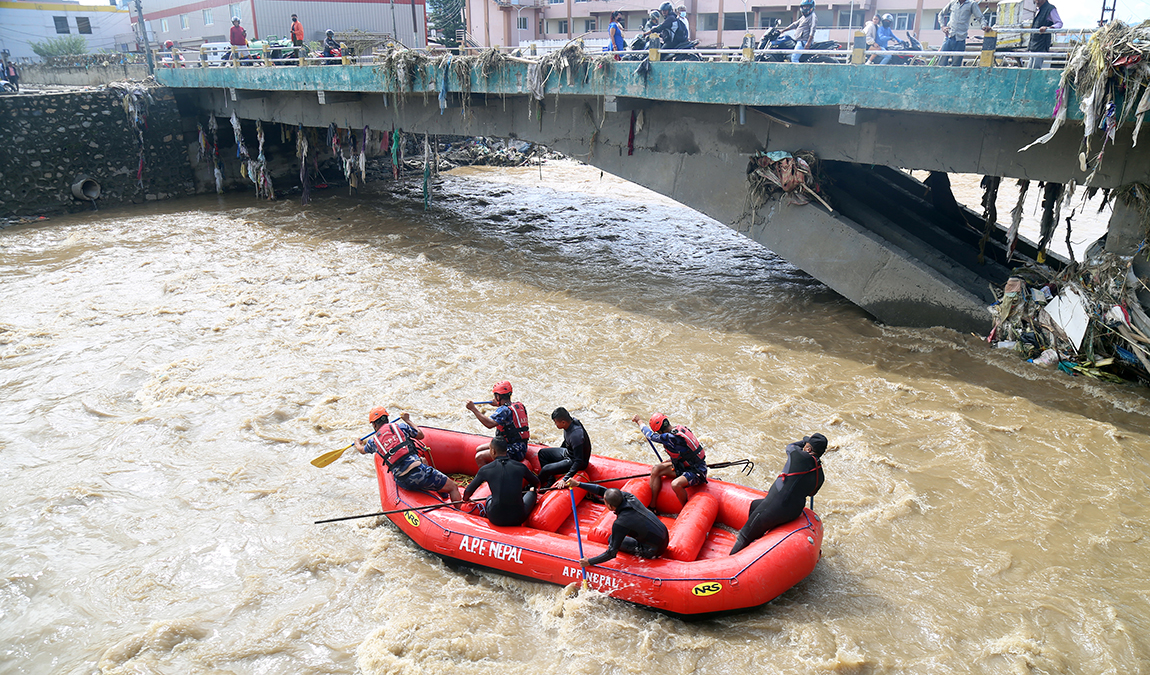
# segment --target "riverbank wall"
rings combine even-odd
[[[140,81],[148,76],[147,68],[145,64],[94,63],[90,65],[69,67],[32,64],[21,66],[21,83],[25,85],[92,86],[108,85],[114,82],[131,81]]]
[[[188,151],[195,148],[195,122],[181,116],[174,96],[166,89],[150,89],[148,97],[135,97],[129,112],[124,97],[133,97],[125,90],[111,88],[94,91],[0,97],[0,118],[6,131],[6,142],[0,146],[0,217],[35,216],[146,202],[197,193],[197,186]],[[98,189],[98,200],[82,199],[73,193],[73,185],[86,179],[84,187],[89,197]]]

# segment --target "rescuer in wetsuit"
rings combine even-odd
[[[665,524],[633,495],[621,490],[591,483],[583,483],[570,479],[566,481],[567,488],[580,488],[603,498],[604,504],[616,515],[606,551],[592,558],[583,558],[580,562],[582,566],[596,565],[614,558],[620,550],[624,552],[646,558],[655,558],[663,555],[669,540],[669,533]]]
[[[661,443],[669,454],[669,459],[653,466],[650,475],[650,486],[652,494],[652,507],[656,505],[663,478],[673,476],[672,488],[681,505],[685,505],[688,498],[686,488],[700,485],[706,482],[707,466],[705,462],[705,451],[691,430],[683,425],[672,426],[666,416],[660,413],[656,413],[650,417],[650,427],[641,424],[639,415],[635,415],[631,420],[638,425],[649,441]]]
[[[507,447],[503,439],[497,437],[490,442],[490,448],[494,455],[494,460],[480,467],[474,478],[467,486],[463,494],[463,499],[468,499],[482,485],[486,483],[491,491],[491,496],[480,506],[478,515],[485,515],[493,525],[504,526],[513,526],[520,525],[527,520],[536,503],[537,493],[533,490],[523,491],[524,482],[537,489],[540,484],[539,479],[526,465],[507,456]]]
[[[730,552],[732,556],[773,528],[795,520],[802,514],[806,497],[815,495],[823,484],[825,479],[820,459],[827,447],[827,438],[819,432],[786,446],[787,460],[782,472],[770,488],[766,497],[751,502],[747,521],[738,534],[736,542]]]
[[[587,470],[591,453],[591,443],[585,429],[579,420],[572,417],[565,408],[559,407],[552,413],[551,417],[556,427],[564,432],[564,439],[560,447],[552,447],[540,449],[538,455],[541,466],[539,477],[543,485],[549,485],[557,475],[565,472],[564,480],[572,478],[577,472]]]
[[[424,437],[423,431],[414,425],[406,412],[401,414],[401,422],[389,423],[388,411],[382,407],[375,407],[369,413],[369,421],[377,433],[366,441],[357,440],[354,445],[361,454],[378,453],[384,458],[384,463],[392,474],[398,486],[406,490],[443,493],[447,493],[452,501],[462,501],[458,484],[441,472],[423,463],[413,444]],[[381,434],[380,429],[385,426],[392,427]],[[381,442],[392,446],[381,448]]]
[[[501,438],[506,442],[507,456],[516,461],[525,461],[527,453],[527,440],[530,436],[526,409],[522,402],[511,402],[512,386],[509,381],[502,381],[493,386],[493,403],[499,407],[489,417],[481,413],[474,402],[468,401],[466,406],[485,427],[496,429],[496,438]],[[478,466],[482,467],[494,458],[488,442],[476,447],[475,458]]]

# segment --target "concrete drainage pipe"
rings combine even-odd
[[[76,199],[86,201],[94,201],[100,197],[101,191],[101,187],[96,181],[85,175],[81,175],[76,178],[71,187],[72,193]]]

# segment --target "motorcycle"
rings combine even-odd
[[[757,50],[795,50],[797,44],[794,38],[788,35],[782,35],[778,26],[769,29],[760,41]],[[800,54],[800,63],[837,63],[835,56],[819,54]],[[827,51],[845,49],[842,45],[834,41],[821,41],[811,45],[806,49]],[[765,62],[781,62],[790,60],[790,54],[760,54],[756,56],[756,61]]]
[[[895,55],[887,65],[924,65],[923,59],[917,55]],[[922,45],[912,33],[906,32],[907,40],[900,40],[898,49],[905,51],[923,51]],[[876,63],[880,61],[882,52],[875,52],[873,57]]]
[[[4,93],[17,93],[15,86],[6,79],[0,76],[0,90]]]
[[[639,33],[634,39],[629,46],[629,51],[646,51],[650,45],[650,40],[643,33]],[[678,54],[668,54],[660,58],[664,61],[702,61],[700,55],[693,53],[680,53]],[[640,61],[648,58],[646,54],[626,54],[621,59],[625,61]],[[697,50],[699,44],[699,40],[692,40],[676,50]]]

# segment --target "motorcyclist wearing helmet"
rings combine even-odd
[[[527,457],[527,441],[530,435],[526,408],[521,402],[512,402],[512,384],[508,381],[501,381],[493,386],[493,399],[491,403],[499,407],[489,417],[480,412],[475,402],[467,401],[466,408],[473,413],[479,422],[487,428],[496,430],[496,437],[503,438],[507,445],[506,455],[514,461],[523,462]],[[494,460],[489,441],[476,447],[476,463],[481,467]]]
[[[689,41],[687,26],[675,12],[671,2],[663,2],[659,9],[662,22],[656,27],[648,31],[647,34],[658,32],[663,42],[662,48],[670,50],[685,48]]]
[[[650,475],[649,485],[652,493],[651,506],[655,507],[664,477],[673,477],[671,487],[681,505],[685,505],[688,499],[686,488],[701,485],[706,482],[707,466],[705,462],[705,451],[691,430],[683,425],[672,426],[667,416],[661,413],[656,413],[650,417],[650,426],[642,425],[639,415],[635,415],[632,419],[649,441],[660,443],[667,451],[669,459],[653,466]]]
[[[795,48],[799,50],[806,49],[813,41],[814,34],[817,28],[817,18],[814,8],[814,0],[803,0],[800,4],[800,18],[779,32],[783,33],[796,29],[795,39],[796,43]],[[801,54],[795,53],[790,56],[793,63],[800,63]]]
[[[902,43],[895,35],[892,27],[895,19],[891,13],[882,15],[880,25],[876,27],[875,40],[877,45],[884,50],[897,50],[902,47]],[[890,63],[894,56],[893,54],[889,54],[882,57],[880,64],[885,65]]]
[[[325,39],[323,43],[322,57],[329,58],[340,55],[340,45],[335,39],[334,31],[331,29],[327,29],[325,35]]]
[[[985,32],[986,28],[979,5],[973,0],[951,0],[938,15],[939,23],[943,26],[942,30],[946,38],[942,47],[942,52],[964,52],[970,26],[972,22]],[[961,66],[963,57],[957,56],[940,56],[940,65]]]

